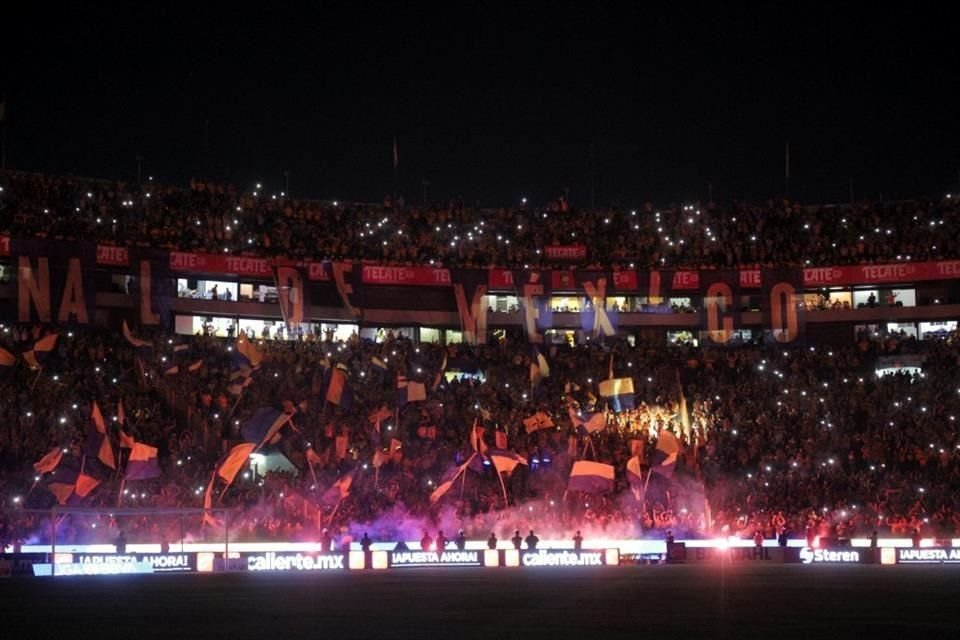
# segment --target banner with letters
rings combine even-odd
[[[523,328],[528,340],[532,344],[543,344],[543,332],[553,327],[553,312],[550,304],[551,286],[550,271],[524,271],[518,270],[513,272],[512,279],[515,285],[515,292],[520,304]]]
[[[895,284],[908,284],[912,282],[960,279],[960,259],[923,262],[904,262],[880,264],[807,267],[802,270],[804,287],[814,287]],[[179,273],[194,275],[232,275],[270,280],[272,266],[277,264],[301,266],[305,268],[311,281],[327,281],[331,279],[330,262],[297,262],[282,258],[264,258],[188,252],[171,252],[170,257],[170,269]],[[373,270],[379,268],[404,270],[386,277],[390,279],[404,279],[407,284],[438,285],[447,270],[428,267],[380,267],[368,265]],[[125,267],[130,265],[130,249],[113,245],[96,245],[96,265],[110,267]],[[702,271],[685,270],[671,273],[671,288],[675,291],[689,291],[701,288],[699,281]],[[555,245],[543,249],[549,259],[582,259],[587,255],[586,247],[582,245]],[[618,291],[633,291],[643,288],[638,286],[635,279],[643,273],[631,269],[613,272],[613,287]],[[497,268],[488,270],[491,291],[512,291],[511,271]],[[761,285],[761,269],[742,269],[738,272],[741,289],[759,289]],[[13,239],[7,235],[0,235],[0,257],[10,256]],[[407,275],[418,270],[428,278],[417,282],[412,281]],[[386,284],[380,275],[371,271],[369,279],[372,284]],[[417,274],[413,280],[425,277]]]
[[[581,329],[592,338],[616,335],[618,327],[618,311],[612,307],[608,308],[607,301],[608,296],[612,295],[612,276],[611,272],[587,271],[575,271],[573,275],[578,291],[584,299],[580,313]]]
[[[700,328],[708,345],[721,346],[738,343],[735,333],[742,325],[739,296],[745,291],[758,292],[761,299],[766,340],[785,347],[804,344],[805,312],[800,300],[805,288],[854,284],[895,284],[928,280],[960,280],[960,261],[726,271],[656,270],[625,269],[616,271],[557,269],[452,269],[423,266],[374,265],[357,262],[311,262],[110,246],[90,243],[0,236],[0,252],[9,254],[14,292],[7,316],[14,321],[90,324],[96,311],[96,293],[110,291],[108,282],[114,275],[130,275],[130,289],[137,311],[127,319],[142,325],[171,327],[176,278],[224,275],[243,281],[277,284],[282,314],[290,324],[312,320],[308,312],[311,304],[325,308],[341,305],[361,324],[366,309],[381,311],[377,317],[386,319],[394,309],[441,312],[434,316],[439,324],[449,323],[455,311],[466,343],[483,344],[487,337],[489,303],[486,295],[516,295],[519,304],[523,329],[531,343],[542,343],[544,331],[555,328],[580,329],[592,339],[617,334],[620,324],[632,322],[623,313],[671,313],[670,298],[688,297],[700,311]],[[551,296],[577,296],[577,310],[555,316]]]
[[[635,272],[634,280],[636,287],[636,295],[645,300],[645,304],[636,311],[647,313],[670,313],[669,300],[678,285],[685,286],[688,281],[679,277],[681,272],[676,272],[672,270],[656,270],[652,271],[643,271]]]
[[[451,272],[451,279],[464,343],[472,345],[486,344],[488,313],[488,306],[484,301],[488,288],[488,275],[486,271],[478,270],[457,269]]]
[[[357,263],[343,262],[332,262],[330,266],[331,277],[342,302],[344,306],[354,317],[362,322],[363,310],[365,304],[364,295],[363,275],[361,265]]]
[[[147,249],[136,249],[131,252],[132,286],[130,293],[136,295],[140,324],[146,326],[158,325],[167,328],[172,326],[171,302],[176,295],[175,279],[176,275],[170,269],[169,255],[167,251]]]
[[[805,315],[802,303],[803,281],[802,269],[797,268],[779,268],[761,270],[762,306],[765,342],[782,346],[803,346],[805,334]]]
[[[48,240],[36,238],[12,238],[10,249],[16,292],[13,298],[14,312],[12,316],[19,322],[36,322],[85,325],[93,322],[96,309],[96,270],[97,248],[94,243],[73,241]]]
[[[548,260],[555,261],[581,261],[586,259],[587,255],[587,250],[586,245],[549,245],[544,247],[543,251],[544,255]]]
[[[306,280],[304,270],[293,266],[278,266],[273,267],[274,279],[282,316],[286,325],[295,325],[303,323],[305,318],[305,308],[307,304],[307,290],[305,286]]]
[[[242,560],[245,570],[251,572],[325,572],[346,570],[351,566],[345,553],[272,552],[248,553],[243,555]],[[360,565],[362,569],[363,564],[361,559]]]
[[[703,310],[700,315],[701,323],[701,335],[705,346],[724,347],[736,344],[736,330],[741,327],[740,308],[740,282],[739,273],[735,271],[707,271],[700,274],[699,282],[703,292]]]

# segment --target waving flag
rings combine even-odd
[[[325,397],[326,401],[348,410],[352,407],[353,398],[346,372],[338,366],[332,370],[330,379]]]
[[[528,465],[527,460],[513,451],[497,449],[489,449],[486,454],[499,473],[506,473],[510,475],[517,465]]]
[[[42,368],[42,364],[51,351],[55,348],[58,336],[58,334],[50,334],[38,340],[34,343],[30,350],[24,352],[23,355],[25,361],[31,369],[37,370]]]
[[[443,378],[445,371],[447,367],[447,363],[448,359],[446,351],[444,351],[442,362],[438,371],[436,375],[431,386],[431,390],[435,391],[438,387]]]
[[[671,432],[664,429],[659,432],[658,440],[652,463],[652,471],[668,478],[672,476],[677,460],[678,455],[680,448],[680,444],[675,435]]]
[[[506,432],[499,429],[495,431],[495,445],[497,449],[508,449],[508,440]]]
[[[238,444],[232,448],[218,468],[217,473],[229,486],[234,480],[236,475],[247,462],[256,445],[252,443]]]
[[[487,446],[483,439],[483,436],[485,432],[485,428],[479,424],[476,419],[470,431],[469,438],[472,449],[482,454],[486,452]]]
[[[66,484],[57,482],[59,483],[51,483],[47,485],[47,489],[55,496],[58,504],[65,505],[71,496],[72,496],[75,489],[75,484]]]
[[[236,370],[231,373],[231,383],[227,390],[231,395],[240,396],[245,388],[246,388],[253,382],[252,375],[254,370],[247,365]]]
[[[0,377],[4,376],[12,370],[12,368],[16,361],[16,357],[6,349],[0,348]]]
[[[121,449],[123,448],[132,449],[136,443],[134,438],[121,429],[119,433],[119,445]]]
[[[74,488],[75,495],[81,498],[86,498],[101,482],[100,480],[80,472],[77,478]]]
[[[315,465],[325,465],[325,458],[320,456],[312,447],[307,448],[305,456],[309,466],[312,468]]]
[[[161,473],[158,462],[158,449],[142,443],[135,443],[131,450],[127,465],[125,477],[126,480],[144,480],[159,477]]]
[[[548,362],[535,345],[530,348],[532,349],[530,367],[530,381],[532,387],[540,383],[542,379],[550,376],[550,370]]]
[[[290,415],[272,407],[260,407],[241,427],[241,434],[244,440],[249,443],[255,443],[257,450],[273,439],[284,425],[291,419]]]
[[[567,491],[579,491],[596,494],[613,491],[615,474],[613,466],[591,461],[575,461],[569,477]]]
[[[58,504],[62,505],[82,503],[82,499],[87,497],[101,482],[100,480],[75,470],[61,468],[50,483],[46,485],[48,490],[55,496]]]
[[[374,425],[378,434],[380,431],[380,425],[382,421],[388,419],[391,415],[390,410],[385,406],[380,406],[382,407],[368,416],[368,421]]]
[[[57,446],[33,465],[36,472],[41,474],[51,472],[59,465],[63,455],[63,449]]]
[[[398,374],[397,381],[397,402],[398,406],[402,406],[410,402],[422,401],[426,399],[426,389],[424,384],[416,381],[408,380],[406,376]]]
[[[475,453],[468,461],[461,465],[451,467],[445,472],[436,488],[431,494],[429,499],[431,504],[435,504],[442,496],[446,494],[460,476],[468,467],[476,455]]]
[[[352,473],[348,473],[340,478],[321,496],[320,500],[321,504],[328,506],[332,506],[349,496],[349,490],[352,484],[353,477]]]
[[[374,452],[372,463],[373,467],[378,469],[384,464],[390,461],[390,457],[388,453],[379,449]]]
[[[116,469],[116,463],[113,451],[107,431],[106,425],[99,407],[96,401],[94,400],[91,411],[91,418],[92,428],[88,427],[87,438],[87,455],[94,457],[100,460],[103,464],[112,469]]]
[[[255,369],[260,366],[263,356],[253,343],[248,340],[245,332],[241,331],[238,336],[234,351],[234,356],[236,368],[240,368],[244,366],[248,366]]]
[[[633,382],[632,378],[613,378],[604,380],[599,383],[599,394],[607,399],[609,408],[614,412],[618,412],[635,408],[635,400]]]
[[[216,476],[215,472],[211,477],[204,494],[204,504],[203,502],[204,509],[209,510],[212,506],[212,492]],[[218,526],[219,523],[209,511],[205,511],[202,521],[202,525]]]
[[[585,408],[591,411],[594,409],[597,403],[597,397],[589,390],[587,390],[586,395]]]
[[[594,433],[603,430],[606,426],[606,415],[602,412],[598,412],[588,413],[586,418],[580,417],[574,407],[570,406],[568,411],[572,424],[576,427],[580,435],[585,435]]]
[[[132,334],[125,319],[124,318],[122,328],[123,334],[126,340],[134,347],[138,349],[149,348],[153,346],[151,342],[136,338]]]
[[[640,461],[639,457],[635,456],[629,459],[626,466],[626,476],[632,491],[638,500],[642,491],[643,483]]]
[[[538,411],[537,413],[523,420],[526,431],[529,434],[541,429],[553,428],[555,425],[550,416],[543,412]]]

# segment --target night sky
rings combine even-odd
[[[704,14],[694,7],[672,14],[594,7],[592,3],[550,4],[539,10],[483,2],[435,11],[406,3],[373,6],[314,4],[309,9],[266,2],[253,10],[220,10],[135,2],[108,9],[80,3],[60,12],[44,5],[26,12],[4,8],[0,94],[6,96],[9,168],[136,180],[137,154],[143,155],[143,175],[178,184],[200,176],[245,187],[260,179],[270,192],[283,190],[287,170],[293,194],[344,200],[378,201],[393,190],[392,145],[396,135],[400,156],[398,189],[410,203],[423,200],[423,180],[430,181],[428,199],[458,197],[487,206],[515,203],[523,196],[540,205],[567,188],[575,205],[666,203],[706,196],[709,183],[716,199],[761,201],[784,192],[784,144],[791,140],[791,195],[807,204],[847,201],[851,176],[857,197],[893,199],[960,189],[960,59],[955,22],[948,13],[838,15],[835,7],[802,13],[788,6]]]

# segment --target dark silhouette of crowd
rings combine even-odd
[[[960,219],[955,197],[891,203],[861,203],[839,206],[808,206],[782,199],[756,204],[698,202],[657,207],[648,202],[634,209],[615,207],[582,210],[561,197],[538,206],[524,204],[511,208],[481,208],[454,201],[414,207],[388,198],[379,205],[297,199],[274,187],[256,183],[245,188],[195,181],[187,188],[165,185],[150,179],[141,184],[11,172],[0,173],[0,227],[12,235],[91,240],[113,245],[163,247],[174,250],[319,260],[358,259],[398,265],[486,266],[514,267],[547,265],[546,250],[549,246],[583,244],[588,248],[586,259],[563,264],[617,269],[634,267],[731,268],[777,265],[818,266],[960,258]]]
[[[56,446],[66,450],[61,466],[85,467],[103,481],[79,506],[200,507],[212,470],[241,436],[240,427],[260,407],[273,406],[293,415],[279,442],[262,448],[264,466],[244,467],[219,504],[232,509],[235,539],[316,540],[326,528],[344,542],[366,531],[377,540],[418,539],[424,529],[465,530],[470,538],[485,539],[492,530],[506,541],[513,529],[535,529],[550,538],[568,539],[579,529],[589,538],[688,536],[777,534],[864,537],[876,529],[884,535],[949,537],[960,535],[960,441],[955,420],[960,411],[960,344],[955,333],[938,340],[876,339],[864,334],[854,346],[792,349],[753,345],[723,351],[606,339],[604,344],[541,346],[552,374],[532,387],[529,347],[520,335],[482,346],[418,344],[390,331],[380,344],[354,337],[337,343],[313,338],[257,341],[265,359],[239,397],[230,391],[236,369],[233,339],[140,332],[154,347],[137,350],[114,329],[60,329],[56,349],[38,372],[19,362],[6,372],[0,406],[0,537],[10,542],[49,540],[49,518],[25,509],[52,507],[56,498],[45,488],[55,474],[36,475],[31,465]],[[93,399],[106,417],[115,452],[119,450],[118,403],[123,401],[130,436],[158,448],[162,477],[120,485],[120,474],[99,467],[84,452]],[[223,533],[198,521],[146,516],[120,524],[105,518],[72,518],[57,535],[60,541],[100,540],[104,529],[120,527],[131,542],[186,537],[215,539]],[[527,459],[501,485],[490,465],[474,464],[435,505],[429,499],[447,468],[470,461],[475,449],[469,433],[481,425],[484,446],[505,445]],[[612,355],[616,377],[633,377],[637,409],[608,415],[606,428],[590,436],[579,434],[568,415],[570,406],[584,414],[606,408],[597,384],[607,376]],[[624,467],[637,454],[644,469],[652,463],[658,433],[667,428],[677,434],[682,446],[674,475],[652,474],[645,494],[631,492]],[[568,471],[576,458],[612,464],[617,472],[615,492],[601,495],[565,493]],[[915,354],[924,358],[921,374],[875,375],[877,356]],[[0,332],[3,348],[17,355],[48,329],[31,326],[7,327]],[[345,368],[354,400],[350,408],[325,401],[326,386],[337,365]],[[424,382],[428,399],[397,407],[397,375]],[[334,504],[323,499],[335,480],[351,475],[350,495]],[[555,425],[528,433],[523,421],[538,412],[549,415]],[[369,415],[386,406],[379,433]],[[387,372],[372,364],[374,356],[388,364]],[[689,414],[681,410],[681,389]]]
[[[960,536],[960,443],[955,420],[960,411],[960,342],[949,332],[922,343],[907,335],[860,334],[851,346],[792,349],[750,344],[723,351],[613,339],[581,345],[544,345],[552,375],[531,385],[529,344],[519,334],[482,346],[421,344],[389,331],[377,342],[287,330],[288,340],[256,340],[265,360],[237,396],[234,336],[142,334],[154,347],[137,349],[114,328],[0,326],[0,345],[17,357],[46,332],[58,332],[57,346],[38,371],[21,359],[2,370],[0,405],[0,540],[19,543],[51,538],[46,517],[33,511],[56,503],[48,487],[57,474],[38,474],[31,465],[55,448],[63,448],[62,467],[94,475],[101,483],[86,497],[70,499],[81,506],[200,507],[211,474],[257,408],[271,405],[292,415],[279,440],[264,447],[262,461],[245,468],[215,502],[236,512],[233,535],[241,539],[315,539],[331,530],[344,542],[361,530],[381,539],[416,539],[431,524],[484,540],[492,530],[507,541],[511,530],[535,529],[563,539],[582,529],[589,536],[733,535],[862,537],[875,529],[890,535]],[[578,266],[612,268],[646,267],[729,268],[775,265],[832,265],[959,258],[960,216],[954,199],[813,208],[778,199],[760,205],[703,203],[582,210],[559,198],[540,207],[482,209],[451,201],[418,208],[388,199],[377,205],[303,200],[258,184],[245,189],[193,181],[189,188],[20,173],[0,172],[0,230],[11,236],[93,240],[107,244],[299,259],[360,259],[392,264],[478,267],[544,265],[547,246],[584,243],[589,250]],[[122,472],[98,467],[85,452],[93,400],[105,415],[115,451],[119,443],[118,404],[124,403],[128,434],[159,449],[161,478],[121,484]],[[608,375],[611,357],[618,377],[633,377],[637,409],[607,416],[607,427],[593,435],[580,434],[568,413],[606,410],[597,384]],[[663,429],[675,431],[682,445],[674,475],[652,474],[642,494],[631,490],[624,466],[635,455],[646,470]],[[209,538],[220,535],[214,527],[156,516],[107,525],[137,539]],[[573,461],[586,458],[614,465],[617,489],[604,495],[568,494],[564,488]],[[526,459],[503,483],[474,450],[504,444]],[[922,373],[875,374],[879,355],[921,355]],[[352,407],[324,400],[335,367],[348,372]],[[61,540],[91,540],[102,518],[74,518],[64,525]],[[425,383],[428,399],[397,406],[397,376]],[[435,505],[429,500],[446,470],[472,460],[474,464]],[[350,475],[349,496],[331,505],[324,497],[335,481]],[[540,411],[555,425],[528,433],[523,421]],[[470,442],[473,426],[484,428],[481,446]],[[388,415],[377,424],[368,417],[384,406]]]

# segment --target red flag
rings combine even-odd
[[[476,418],[474,424],[471,428],[470,435],[470,446],[476,451],[482,454],[486,451],[487,446],[483,439],[483,436],[485,432],[485,428],[479,424]]]
[[[80,497],[86,497],[100,484],[100,480],[82,473],[78,475],[78,476],[75,486],[75,493]]]
[[[230,485],[239,471],[246,463],[257,444],[254,443],[243,443],[233,447],[217,471],[217,474]]]
[[[136,445],[135,439],[124,431],[120,429],[119,435],[120,447],[125,448],[131,449]]]
[[[36,472],[41,473],[47,473],[53,471],[58,465],[61,460],[63,453],[63,451],[59,446],[51,451],[33,465]]]

